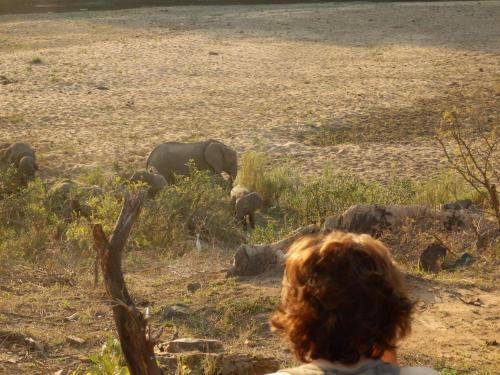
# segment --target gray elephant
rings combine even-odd
[[[235,205],[235,216],[237,223],[242,225],[245,229],[247,225],[247,218],[251,228],[255,228],[255,213],[258,209],[262,208],[264,201],[262,197],[256,192],[251,192],[237,199]]]
[[[37,164],[34,150],[28,145],[24,143],[15,143],[11,144],[5,143],[0,145],[0,163],[5,167],[14,166],[20,175],[22,185],[26,185],[28,181],[34,179],[39,168]]]
[[[145,183],[149,186],[148,193],[148,197],[153,197],[167,185],[165,178],[161,175],[157,173],[155,169],[151,168],[150,170],[141,170],[134,172],[130,179],[130,182],[141,182]]]
[[[227,173],[234,181],[237,173],[237,153],[232,149],[218,141],[213,140],[203,141],[204,142],[189,143],[169,142],[161,144],[155,147],[148,157],[147,162],[147,168],[154,167],[166,180],[169,184],[174,182],[176,175],[189,175],[189,170],[187,164],[191,159],[194,163],[195,167],[199,170],[209,171],[215,174]]]

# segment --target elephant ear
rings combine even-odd
[[[224,169],[224,145],[218,142],[210,142],[205,149],[204,156],[206,161],[212,168],[216,173],[221,173]]]

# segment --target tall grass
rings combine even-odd
[[[279,207],[282,216],[280,224],[269,222],[250,237],[257,242],[274,239],[277,233],[282,231],[283,226],[291,228],[312,223],[319,223],[327,217],[340,214],[352,205],[357,204],[421,204],[436,208],[441,204],[454,200],[468,198],[477,199],[477,197],[460,177],[449,172],[444,172],[438,176],[427,180],[418,182],[407,179],[394,178],[386,183],[373,182],[357,176],[342,174],[334,174],[331,169],[326,168],[318,175],[303,179],[284,165],[267,167],[268,162],[264,154],[255,152],[248,152],[243,155],[237,182],[242,185],[261,194],[269,207]]]

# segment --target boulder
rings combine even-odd
[[[465,199],[463,200],[459,200],[441,205],[441,210],[457,210],[470,209],[472,206],[472,201],[469,199]]]
[[[286,238],[276,243],[263,245],[256,245],[242,244],[237,250],[233,259],[233,263],[231,269],[227,272],[227,276],[254,276],[265,272],[269,270],[279,269],[283,266],[285,254],[292,243],[304,236],[320,232],[320,228],[315,225],[309,225],[300,228],[295,231]]]
[[[419,265],[421,269],[427,272],[439,272],[442,268],[443,260],[447,252],[447,248],[443,245],[439,243],[433,243],[426,247],[420,256],[419,261]]]
[[[423,229],[437,224],[437,225],[446,230],[452,230],[470,225],[472,214],[466,212],[453,210],[435,211],[426,206],[418,205],[363,205],[361,204],[352,206],[339,216],[330,217],[326,219],[322,230],[327,233],[337,229],[349,232],[370,234],[375,237],[385,230],[397,230],[403,226],[407,221],[411,221],[417,226]]]
[[[453,269],[462,268],[466,267],[470,265],[474,262],[474,257],[470,254],[467,252],[465,252],[461,257],[456,260],[450,268]]]
[[[189,306],[182,304],[175,304],[170,306],[166,306],[163,310],[161,314],[161,320],[164,321],[168,321],[176,319],[182,319],[188,317],[191,313]]]

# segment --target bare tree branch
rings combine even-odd
[[[149,336],[150,329],[147,320],[136,307],[129,293],[125,283],[121,267],[122,253],[133,225],[139,215],[146,193],[142,191],[132,195],[125,193],[123,206],[109,241],[104,233],[101,225],[96,223],[93,227],[93,233],[94,245],[98,253],[106,289],[108,294],[112,301],[112,308],[116,327],[118,332],[121,345],[127,364],[132,375],[160,375],[161,371],[156,362],[154,351],[154,343]]]

